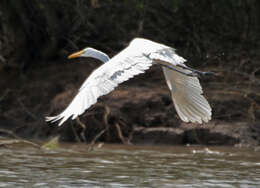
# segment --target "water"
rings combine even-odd
[[[210,147],[208,148],[199,146],[195,147],[141,146],[106,145],[91,152],[87,152],[87,146],[83,144],[65,144],[56,150],[47,150],[39,149],[27,146],[9,146],[0,148],[0,187],[29,187],[42,188],[53,187],[58,188],[81,187],[109,188],[116,187],[173,187],[180,188],[195,187],[211,188],[218,187],[231,188],[236,187],[247,188],[253,188],[260,187],[260,152],[248,149],[242,149],[230,147]]]

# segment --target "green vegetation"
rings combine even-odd
[[[14,57],[19,67],[29,66],[51,58],[63,57],[70,50],[84,47],[90,45],[110,53],[115,53],[123,47],[133,38],[139,36],[148,38],[165,43],[172,44],[186,56],[204,58],[207,56],[209,50],[214,50],[220,52],[230,49],[236,48],[239,50],[242,48],[246,49],[259,44],[260,20],[260,2],[256,0],[221,0],[217,1],[207,0],[184,1],[178,0],[151,1],[145,0],[109,0],[105,1],[97,0],[73,0],[69,1],[55,0],[33,1],[25,0],[21,1],[13,0],[2,0],[0,3],[0,16],[1,22],[0,27],[1,55],[7,62]]]

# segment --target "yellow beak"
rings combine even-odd
[[[68,56],[68,59],[70,59],[74,58],[79,57],[83,54],[84,50],[82,50],[77,52],[76,52]]]

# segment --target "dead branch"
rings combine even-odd
[[[104,129],[108,130],[109,128],[108,118],[111,112],[109,107],[108,106],[104,104],[104,105],[105,110],[103,118],[104,122],[106,128]],[[108,138],[110,137],[109,130],[106,135]]]
[[[223,94],[234,95],[238,95],[248,98],[247,96],[250,94],[251,94],[251,92],[245,92],[241,90],[235,91],[229,91],[221,90],[219,91],[215,91],[213,92]],[[253,93],[255,95],[259,97],[260,97],[260,93]]]
[[[78,118],[77,116],[76,121],[83,129],[84,130],[86,130],[86,125],[80,121],[79,116]]]
[[[15,140],[15,144],[16,143],[20,142],[32,145],[36,147],[40,147],[40,145],[34,143],[29,141],[25,140],[18,136],[12,131],[4,129],[0,129],[0,132],[7,134],[15,138],[14,142]]]
[[[219,115],[215,115],[215,118],[229,118],[232,119],[230,118],[237,116],[241,116],[245,114],[242,112],[235,112],[233,113]]]
[[[259,71],[260,68],[256,68],[251,74],[248,73],[235,70],[229,71],[231,70],[223,70],[220,72],[226,72],[226,74],[236,74],[241,75],[245,77],[254,83],[260,84],[260,79],[256,78],[255,75],[256,72]]]
[[[13,137],[13,138],[20,139],[22,139],[18,136],[12,131],[4,129],[0,129],[0,132],[4,133]]]
[[[31,112],[28,110],[28,109],[23,103],[20,99],[21,98],[17,98],[17,100],[21,107],[23,108],[24,112],[26,112],[29,116],[35,120],[38,120],[39,118]]]
[[[0,102],[5,99],[5,98],[9,93],[9,92],[12,90],[9,89],[5,90],[4,94],[0,97]]]
[[[26,144],[31,145],[39,149],[41,148],[41,146],[32,142],[25,140],[20,140],[16,139],[14,140],[1,140],[0,142],[0,146],[10,145],[20,143],[25,143]]]
[[[123,144],[129,144],[129,142],[123,135],[119,124],[118,124],[116,121],[115,126],[117,129],[118,135]]]
[[[1,55],[0,56],[0,62],[6,63],[6,59]]]
[[[14,140],[10,140],[0,141],[0,146],[13,144],[20,143],[25,143],[31,145],[35,147],[40,148],[40,145],[34,143],[29,141],[25,140],[18,136],[12,131],[4,129],[0,129],[0,132],[4,133],[13,137],[14,138],[15,138]]]
[[[27,128],[27,125],[26,124],[22,124],[18,126],[16,126],[13,130],[13,132],[19,132],[19,130]]]
[[[84,142],[86,142],[87,141],[85,135],[86,125],[80,121],[79,117],[77,117],[76,120],[79,125],[83,128],[80,133],[80,135]]]
[[[81,142],[79,136],[78,136],[74,127],[73,123],[72,122],[71,126],[73,133],[77,142]]]
[[[255,110],[257,106],[258,105],[254,102],[252,102],[248,110],[248,115],[252,122],[256,122]]]
[[[104,117],[104,122],[107,128],[109,126],[108,121],[108,117],[111,112],[109,107],[106,105],[104,105],[105,110]]]
[[[97,139],[98,139],[109,129],[106,128],[104,129],[100,132],[100,133],[95,136],[95,137],[91,142],[88,148],[88,151],[92,151]]]
[[[100,133],[96,135],[94,139],[92,140],[88,148],[88,151],[92,151],[93,150],[93,146],[95,145],[97,139],[99,139],[109,128],[108,117],[110,113],[110,109],[107,105],[103,105],[105,109],[105,112],[103,118],[105,126],[105,130],[104,128]]]

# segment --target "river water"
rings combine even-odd
[[[27,146],[9,146],[0,148],[0,187],[51,187],[58,188],[81,187],[109,188],[118,187],[168,187],[185,188],[190,187],[194,188],[199,187],[208,188],[218,187],[231,188],[235,187],[248,188],[260,188],[260,152],[252,149],[245,149],[230,147],[210,147],[194,146],[190,147],[150,146],[105,145],[90,152],[86,151],[88,147],[84,144],[63,144],[56,150],[39,149]]]

